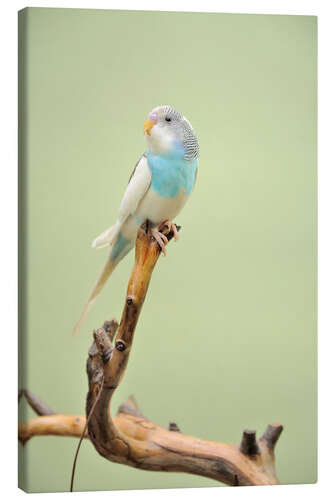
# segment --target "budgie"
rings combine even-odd
[[[119,263],[135,245],[138,229],[144,221],[149,220],[152,228],[152,235],[158,243],[164,255],[167,253],[165,247],[166,237],[160,230],[165,226],[173,230],[175,239],[178,239],[177,229],[173,221],[184,206],[192,192],[197,178],[199,150],[197,137],[189,121],[179,112],[170,106],[165,105],[154,108],[150,113],[144,124],[144,133],[147,144],[146,150],[137,163],[131,176],[119,208],[117,219],[114,225],[106,230],[93,241],[92,248],[110,247],[110,252],[106,263],[90,295],[87,303],[74,329],[74,335],[78,332],[95,300],[113,271]]]

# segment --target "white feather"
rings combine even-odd
[[[92,246],[94,248],[102,248],[109,245],[112,245],[127,219],[133,214],[135,213],[140,203],[148,190],[151,183],[151,174],[146,157],[142,156],[135,169],[122,199],[118,213],[116,224],[103,232],[93,241]]]
[[[99,249],[112,244],[116,236],[119,232],[119,228],[117,224],[114,225],[107,229],[98,236],[92,243],[91,247],[94,248]]]
[[[119,208],[117,221],[119,221],[122,225],[129,216],[135,213],[141,201],[148,190],[151,183],[151,172],[149,168],[147,158],[142,156],[135,169],[135,170],[127,187]]]

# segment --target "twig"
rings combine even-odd
[[[48,407],[41,399],[30,391],[26,389],[21,389],[19,392],[19,401],[21,400],[22,396],[24,396],[31,407],[37,414],[38,415],[42,416],[55,414],[55,412]]]
[[[100,390],[92,407],[88,416],[83,430],[82,431],[77,448],[76,450],[72,468],[71,480],[70,485],[70,492],[73,492],[74,479],[75,475],[76,466],[78,455],[81,445],[82,441],[85,436],[89,421],[94,411],[96,405],[99,399],[100,395],[102,391],[103,379],[102,379],[101,383]]]

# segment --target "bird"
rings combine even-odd
[[[130,178],[119,208],[115,224],[99,235],[92,243],[92,248],[99,249],[105,247],[111,248],[104,267],[95,284],[79,319],[75,326],[73,334],[77,334],[84,322],[89,311],[111,274],[119,263],[135,245],[138,229],[147,219],[150,223],[152,236],[157,242],[163,254],[166,255],[165,245],[167,238],[161,231],[162,227],[166,227],[174,233],[175,240],[179,240],[177,228],[173,221],[184,206],[192,192],[196,182],[198,169],[199,147],[196,135],[188,119],[180,112],[168,105],[162,105],[154,108],[148,115],[143,127],[147,146],[146,150],[139,159]]]

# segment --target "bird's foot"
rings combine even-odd
[[[174,238],[176,242],[179,238],[179,234],[177,228],[177,227],[172,221],[168,220],[167,220],[163,222],[158,226],[158,230],[161,231],[165,228],[167,228],[169,233],[172,229],[173,232]]]
[[[153,229],[151,233],[153,240],[154,238],[160,247],[162,252],[166,257],[166,251],[165,244],[168,243],[168,240],[166,236],[161,232],[157,230],[157,231]]]

